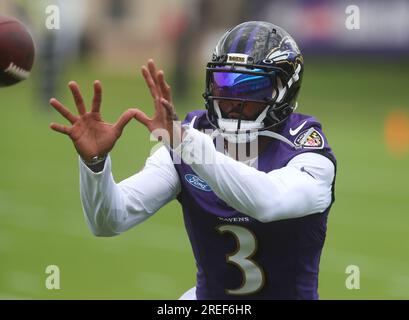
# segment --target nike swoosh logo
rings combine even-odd
[[[295,129],[294,130],[290,128],[289,133],[290,131],[290,135],[294,136],[295,135],[302,129],[307,122],[307,120],[305,121],[299,126]]]

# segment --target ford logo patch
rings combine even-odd
[[[196,188],[203,191],[210,192],[212,191],[209,185],[204,180],[197,176],[192,174],[186,174],[185,176],[185,180],[190,184]]]

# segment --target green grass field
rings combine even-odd
[[[84,220],[79,197],[78,160],[74,149],[68,138],[51,131],[47,125],[52,121],[64,122],[58,113],[44,111],[49,107],[33,102],[33,78],[17,86],[0,89],[0,142],[0,299],[39,299],[175,299],[195,284],[195,264],[184,228],[180,207],[175,201],[165,207],[149,220],[124,234],[114,238],[96,238],[89,231]],[[307,61],[299,112],[312,114],[319,118],[338,159],[338,172],[336,190],[336,201],[330,214],[327,239],[322,258],[320,276],[320,295],[322,299],[409,299],[409,169],[409,157],[396,157],[387,153],[384,136],[384,119],[392,108],[409,109],[409,66],[396,63],[392,65],[374,63],[370,65],[353,64],[345,62],[319,64]],[[135,74],[114,74],[85,66],[77,66],[63,80],[77,79],[90,102],[92,81],[97,78],[102,80],[104,90],[103,115],[109,121],[114,121],[126,108],[137,106],[149,112],[153,105],[135,65]],[[141,168],[155,142],[150,142],[147,130],[133,121],[127,128],[112,153],[114,176],[118,182]],[[192,89],[191,99],[177,106],[180,117],[193,108],[202,108],[202,80]],[[361,267],[360,290],[347,290],[345,286],[345,270],[349,264]],[[61,272],[61,290],[48,290],[45,286],[47,265],[58,265]],[[69,92],[64,89],[60,98],[73,108]]]

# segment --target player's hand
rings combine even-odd
[[[100,112],[102,96],[102,87],[99,81],[94,81],[94,94],[91,111],[87,112],[78,84],[72,81],[68,85],[71,90],[73,97],[75,103],[79,114],[77,115],[72,114],[67,107],[54,98],[50,99],[50,104],[65,118],[71,123],[71,127],[55,123],[50,123],[50,128],[58,132],[68,135],[71,139],[79,155],[87,162],[91,161],[93,157],[97,156],[101,157],[106,155],[110,152],[121,135],[124,128],[139,110],[135,109],[130,109],[123,113],[119,119],[115,124],[110,124],[102,120]]]
[[[175,109],[172,102],[171,89],[165,80],[164,73],[162,70],[157,71],[156,67],[153,60],[149,60],[147,66],[142,66],[141,71],[147,85],[153,98],[155,111],[153,117],[149,118],[146,114],[141,111],[137,112],[134,117],[137,120],[146,126],[158,139],[163,141],[172,147],[176,147],[177,141],[180,141],[181,133],[180,122],[174,122],[178,120]]]

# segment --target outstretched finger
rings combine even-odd
[[[55,123],[51,123],[50,126],[50,128],[57,132],[67,135],[70,135],[71,131],[71,128],[60,124]]]
[[[118,120],[114,125],[115,128],[120,132],[122,132],[124,128],[135,115],[137,111],[140,111],[137,109],[129,109],[123,113]]]
[[[157,74],[158,78],[158,83],[163,97],[168,101],[172,103],[171,88],[167,83],[165,80],[164,73],[161,69]]]
[[[60,102],[57,99],[53,98],[49,100],[49,102],[51,106],[52,106],[65,118],[72,124],[77,121],[78,117],[74,115]]]
[[[156,67],[154,61],[151,59],[149,59],[148,62],[148,69],[150,74],[153,79],[153,80],[156,85],[158,84],[157,75]]]
[[[149,71],[146,66],[142,66],[141,71],[147,85],[149,89],[153,99],[157,99],[160,95],[156,87],[156,85]]]
[[[155,85],[160,97],[164,97],[167,99],[171,96],[168,94],[169,90],[168,91],[165,85],[162,86],[160,80],[160,76],[162,76],[162,81],[164,81],[164,74],[162,70],[158,71],[157,70],[154,62],[151,58],[148,62],[148,66],[149,72],[155,84]],[[167,94],[166,98],[165,94]]]
[[[94,83],[94,94],[91,111],[94,112],[100,112],[101,103],[102,99],[102,89],[101,82],[98,80],[97,79]]]
[[[138,109],[134,109],[135,111],[134,115],[133,117],[138,121],[144,125],[149,129],[151,128],[151,125],[153,120],[147,116],[144,112]]]
[[[72,93],[78,111],[80,115],[82,115],[86,113],[86,110],[84,102],[81,94],[80,89],[78,85],[75,81],[71,81],[68,85]]]

